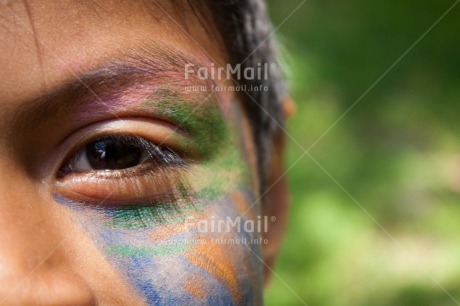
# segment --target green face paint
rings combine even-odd
[[[186,252],[189,248],[191,244],[183,243],[179,243],[175,244],[171,244],[151,246],[147,246],[139,247],[141,246],[123,245],[117,245],[108,247],[105,249],[105,253],[110,256],[125,257],[145,257],[160,256],[171,255]]]
[[[188,102],[181,99],[178,94],[168,89],[161,89],[155,93],[154,97],[146,101],[141,108],[151,108],[158,114],[171,120],[177,125],[187,131],[190,135],[197,147],[201,158],[208,159],[221,151],[222,144],[226,142],[230,139],[230,135],[228,127],[220,110],[214,100],[200,102],[196,105],[193,105]]]
[[[105,226],[116,229],[138,229],[149,228],[153,226],[173,224],[174,223],[186,221],[188,215],[192,213],[196,213],[202,210],[202,206],[195,205],[191,206],[188,202],[182,205],[179,203],[156,203],[152,206],[125,206],[121,208],[117,208],[110,211],[110,221],[105,222]]]
[[[198,151],[198,162],[190,161],[190,166],[179,175],[185,178],[179,182],[180,195],[172,195],[170,199],[156,203],[142,203],[110,209],[109,213],[109,221],[104,223],[108,228],[134,230],[182,222],[189,216],[202,210],[208,201],[217,201],[233,190],[237,189],[239,184],[249,184],[248,169],[242,159],[235,137],[215,100],[210,100],[194,105],[179,98],[178,94],[167,89],[156,91],[154,96],[141,105],[142,108],[152,110],[160,116],[171,121],[176,125],[187,132],[186,157],[187,153],[187,146],[191,150]]]

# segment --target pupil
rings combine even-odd
[[[142,150],[138,145],[113,139],[103,139],[92,143],[87,146],[86,153],[89,164],[96,170],[113,170],[129,168],[137,165],[141,162]]]

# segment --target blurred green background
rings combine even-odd
[[[335,305],[460,305],[460,104],[460,3],[456,6],[430,31],[385,75],[386,71],[454,4],[455,0],[405,1],[353,1],[308,0],[293,13],[302,0],[268,0],[268,6],[279,38],[285,47],[286,60],[291,72],[292,95],[297,104],[297,112],[287,124],[291,137],[287,158],[288,175],[292,191],[292,205],[290,221],[284,245],[275,269],[276,275],[266,293],[266,305],[302,305],[301,298],[308,306]],[[356,100],[360,101],[326,135],[322,136]],[[309,151],[317,164],[300,148],[299,144]]]

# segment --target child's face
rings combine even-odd
[[[1,1],[0,20],[0,246],[0,305],[83,305],[97,303],[101,305],[174,304],[260,304],[262,283],[261,238],[270,221],[260,217],[257,188],[258,180],[255,168],[255,152],[247,118],[234,92],[203,92],[189,87],[210,85],[195,74],[185,80],[184,65],[192,61],[197,65],[225,64],[227,60],[221,42],[212,40],[194,14],[185,8],[182,12],[170,8],[170,1],[159,1],[159,7],[147,1],[24,1]]]

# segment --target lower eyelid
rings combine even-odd
[[[128,203],[143,201],[157,197],[164,197],[168,196],[172,198],[176,197],[190,189],[187,185],[184,179],[184,170],[178,169],[147,169],[139,170],[108,171],[104,174],[105,171],[98,171],[94,173],[84,173],[72,174],[57,183],[57,192],[65,197],[81,201],[93,203],[97,203],[101,201],[107,202]]]
[[[60,203],[72,206],[78,209],[88,209],[95,210],[98,214],[102,219],[100,224],[110,228],[127,230],[134,229],[150,228],[155,226],[184,221],[192,214],[202,211],[203,203],[189,188],[180,182],[175,182],[175,186],[165,187],[160,189],[158,185],[158,178],[154,179],[150,177],[147,182],[147,188],[141,187],[145,190],[134,195],[132,187],[124,189],[106,187],[102,193],[107,194],[104,199],[97,195],[101,190],[90,196],[86,188],[84,194],[78,194],[76,190],[72,192],[60,193],[54,195],[55,200]],[[117,190],[112,195],[108,190]],[[124,197],[119,191],[124,191]],[[172,182],[165,182],[167,185]],[[156,184],[151,184],[154,180]]]

